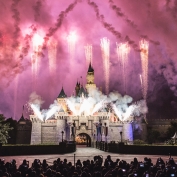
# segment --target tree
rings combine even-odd
[[[11,118],[7,118],[9,119],[6,119],[5,123],[8,123],[10,127],[14,128],[12,129],[8,132],[8,133],[10,137],[8,138],[8,142],[6,143],[11,144],[16,144],[16,140],[17,130],[18,122],[15,120]]]
[[[177,132],[177,122],[173,122],[172,120],[171,125],[167,130],[167,138],[170,138],[174,136],[175,132]]]
[[[147,132],[147,139],[148,143],[150,143],[151,144],[159,141],[160,133],[158,130],[153,130],[152,127],[148,127]]]
[[[8,125],[10,124],[5,122],[5,118],[2,113],[1,115],[0,113],[0,143],[4,143],[3,144],[7,143],[7,141],[9,137],[9,136],[8,132],[13,129],[14,128],[12,128]]]

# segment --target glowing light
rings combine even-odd
[[[100,110],[103,106],[104,104],[104,100],[103,100],[99,102],[94,106],[94,107],[92,111],[92,115],[96,112]]]
[[[122,75],[123,77],[122,76],[123,82],[124,92],[127,93],[127,75],[126,66],[127,68],[128,55],[130,51],[130,47],[129,47],[128,43],[119,43],[121,44],[117,44],[117,48],[116,50],[118,55],[118,59],[120,60],[122,71]]]
[[[148,88],[148,53],[149,45],[148,41],[147,41],[143,39],[140,42],[140,51],[141,49],[140,54],[141,58],[142,70],[142,90],[143,98],[146,100]]]
[[[145,101],[147,97],[148,85],[148,56],[149,42],[143,39],[140,42],[140,54],[141,58],[142,70],[142,94]],[[146,115],[144,115],[144,118],[146,122]]]
[[[91,115],[91,111],[90,111],[92,107],[92,106],[89,101],[89,97],[88,99],[85,98],[81,104],[79,112],[79,115],[81,115],[84,111],[84,115],[89,116],[87,115]]]
[[[67,39],[68,45],[68,53],[69,51],[71,62],[70,60],[71,65],[73,65],[73,61],[75,54],[75,46],[77,38],[76,34],[74,33],[76,32],[72,32],[68,35]]]
[[[113,122],[116,122],[118,119],[123,122],[132,120],[133,116],[135,115],[139,115],[147,113],[147,108],[146,103],[144,100],[130,105],[133,99],[129,96],[127,95],[121,96],[121,94],[116,92],[117,93],[110,93],[109,97],[106,97],[108,96],[102,94],[98,89],[90,89],[89,92],[89,96],[87,97],[82,97],[82,101],[79,97],[70,97],[65,99],[67,107],[71,112],[73,116],[82,116],[79,118],[84,120],[87,116],[97,115],[94,113],[98,113],[100,109],[106,107],[110,110],[111,110],[115,111],[110,113],[111,112],[105,111],[107,112],[107,116],[110,117],[113,113]],[[49,109],[40,111],[40,106],[43,102],[44,101],[40,99],[42,98],[36,94],[31,94],[30,98],[31,102],[30,106],[34,113],[39,119],[44,121],[49,119],[51,117],[57,112],[60,112],[61,104],[55,101],[54,104],[50,105]],[[99,117],[95,116],[97,117],[94,117],[94,121],[95,123],[99,121]],[[71,119],[70,122],[72,122]]]
[[[87,44],[84,48],[85,48],[85,52],[86,62],[86,68],[88,68],[90,62],[91,64],[92,62],[92,45]]]
[[[44,41],[43,39],[39,34],[35,33],[32,40],[33,44],[33,49],[34,51],[38,51],[39,46],[43,46],[42,45]]]
[[[110,68],[109,58],[110,56],[110,43],[109,39],[105,38],[102,38],[101,41],[101,48],[103,61],[104,67],[105,78],[106,92],[108,95],[109,91],[109,78],[110,70],[109,72]]]
[[[51,106],[51,107],[46,113],[46,119],[44,120],[47,120],[51,117],[58,111],[59,111],[60,107],[59,105],[53,105],[55,106]]]
[[[68,99],[66,99],[66,102],[69,108],[73,113],[75,115],[79,115],[78,111],[76,110],[74,102],[73,104],[72,101]]]
[[[53,40],[51,40],[48,44],[48,52],[49,66],[49,71],[51,76],[53,72],[55,75],[56,71],[56,62],[57,50],[56,45],[57,47],[57,42]]]
[[[43,113],[41,113],[39,105],[31,104],[30,103],[31,108],[36,116],[42,121],[44,120],[44,115],[41,114]]]
[[[143,94],[143,84],[142,79],[142,75],[140,73],[140,80],[142,92]]]
[[[38,73],[40,62],[39,60],[41,55],[43,40],[43,38],[36,33],[35,33],[32,40],[33,50],[31,56],[31,68],[32,72],[33,84],[32,83],[33,87],[33,91],[34,90],[36,89],[37,79]]]
[[[19,74],[17,74],[14,79],[14,114],[13,118],[15,119],[16,113],[17,97],[18,86],[19,80]],[[14,55],[14,58],[16,62],[17,63],[21,62],[18,60],[20,60],[19,56],[21,52],[21,46],[17,47],[19,48],[16,48]]]
[[[112,106],[112,107],[115,113],[122,122],[123,120],[121,113],[118,109],[114,103]]]

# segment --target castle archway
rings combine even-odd
[[[91,137],[86,133],[80,133],[76,136],[75,140],[77,145],[86,145],[87,147],[91,147]]]

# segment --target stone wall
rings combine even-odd
[[[41,121],[37,118],[33,118],[32,121],[32,125],[31,138],[31,142],[32,146],[34,144],[41,144]]]

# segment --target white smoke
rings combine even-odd
[[[42,96],[37,95],[34,91],[33,94],[32,92],[29,98],[29,104],[31,108],[32,109],[34,114],[42,121],[46,120],[52,117],[56,112],[60,110],[61,106],[58,104],[56,100],[55,100],[53,104],[50,105],[48,110],[45,109],[41,110],[40,109],[41,106],[44,102],[41,97]]]
[[[148,112],[148,108],[147,107],[146,102],[145,100],[141,100],[136,103],[132,103],[133,99],[133,98],[127,95],[123,96],[120,93],[116,92],[114,93],[110,93],[109,95],[109,99],[116,103],[112,104],[112,107],[115,113],[119,119],[119,120],[124,121],[130,120],[132,117],[133,116],[139,116]]]
[[[134,116],[139,116],[143,114],[146,114],[148,112],[148,108],[145,100],[141,100],[139,101],[135,104],[134,113],[133,111]]]
[[[44,102],[44,100],[42,100],[41,96],[39,96],[36,92],[32,92],[29,97],[29,103],[31,103],[35,105],[41,106]]]
[[[46,120],[53,116],[56,112],[60,110],[61,107],[56,100],[55,100],[53,104],[50,105],[48,111],[47,109],[45,116],[46,114],[46,119],[44,120]]]
[[[88,90],[88,97],[77,97],[71,96],[73,97],[66,98],[66,103],[71,112],[76,116],[82,116],[80,115],[88,116],[92,115],[110,104],[112,108],[117,117],[120,121],[125,121],[129,120],[134,116],[139,116],[142,114],[146,114],[148,111],[147,107],[146,102],[145,100],[141,100],[135,103],[132,103],[133,99],[133,98],[127,95],[122,96],[120,93],[116,92],[112,92],[108,95],[109,96],[105,95],[96,88],[93,88]],[[40,111],[40,107],[43,102],[44,102],[40,96],[33,92],[30,96],[30,100],[29,102],[34,113],[38,118],[42,120],[46,120],[53,116],[54,114],[60,110],[61,106],[56,100],[55,100],[53,104],[50,105],[48,110],[44,110]]]

